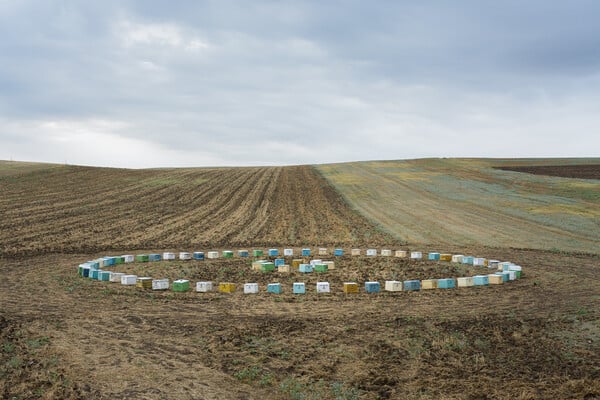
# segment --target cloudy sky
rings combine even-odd
[[[136,167],[297,164],[363,160],[432,157],[511,157],[600,156],[600,2],[594,0],[466,1],[272,1],[262,0],[116,1],[0,0],[0,158],[101,166]]]

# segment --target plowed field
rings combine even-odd
[[[351,209],[325,179],[309,167],[132,171],[58,166],[30,167],[0,173],[0,247],[0,397],[10,399],[509,399],[600,399],[600,258],[599,254],[526,249],[514,242],[512,248],[449,244],[450,239],[429,245],[401,242],[388,236]],[[276,247],[342,246],[348,254],[352,246],[461,253],[512,261],[524,267],[523,279],[499,286],[391,293],[345,295],[341,290],[342,282],[371,280],[440,278],[475,273],[477,269],[436,262],[416,262],[390,257],[336,257],[336,269],[322,274],[267,274],[250,271],[249,261],[242,258],[136,264],[113,268],[156,277],[259,283],[262,291],[256,295],[209,293],[158,292],[77,277],[76,266],[82,261],[110,254]],[[330,281],[333,293],[316,295],[313,287],[317,280]],[[306,281],[309,291],[303,296],[290,294],[292,281]],[[266,283],[283,282],[283,295],[266,294]],[[419,227],[424,234],[431,229],[425,221]]]

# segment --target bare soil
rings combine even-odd
[[[557,165],[527,166],[508,166],[496,167],[500,169],[526,173],[540,175],[570,178],[585,179],[593,179],[600,180],[600,164],[584,164],[582,165]]]

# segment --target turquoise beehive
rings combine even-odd
[[[198,260],[204,260],[205,258],[204,252],[202,252],[196,251],[198,252],[193,252],[193,259]]]
[[[94,269],[96,270],[91,270],[90,273],[89,278],[97,280],[98,278],[99,272],[102,270],[98,270]]]
[[[103,257],[104,262],[104,266],[111,266],[115,265],[115,257]]]
[[[155,254],[149,254],[148,256],[148,260],[151,261],[161,261],[161,257],[162,258],[160,254]]]
[[[313,271],[313,265],[309,264],[300,264],[299,267],[299,272],[306,273],[312,273]]]
[[[110,279],[111,272],[109,271],[100,271],[98,274],[98,280],[103,281],[109,281]]]
[[[454,288],[456,287],[455,280],[451,278],[447,278],[443,279],[438,279],[437,283],[437,287],[440,289],[447,289]]]
[[[239,250],[238,252],[238,256],[241,257],[249,257],[249,251],[247,250]]]
[[[473,265],[474,259],[474,257],[472,256],[463,256],[462,261],[463,264],[466,264]]]
[[[489,279],[487,275],[477,275],[473,277],[473,282],[475,286],[484,286],[489,285]]]
[[[271,283],[267,285],[267,291],[268,293],[281,294],[282,292],[282,288],[280,283]]]
[[[301,251],[301,255],[304,257],[310,257],[311,253],[311,250],[308,248],[303,248]]]
[[[376,281],[368,281],[370,282],[365,282],[365,291],[368,293],[379,293],[380,291],[380,283]]]
[[[510,273],[507,271],[503,271],[502,272],[498,272],[494,273],[497,275],[501,275],[502,277],[503,282],[508,282],[510,277]]]
[[[434,252],[432,252],[428,254],[428,260],[435,260],[439,261],[440,259],[440,253]]]
[[[334,250],[334,256],[343,256],[343,249],[338,248]]]
[[[285,260],[282,258],[278,258],[274,260],[274,264],[276,268],[277,267],[285,265]]]
[[[301,282],[296,282],[294,283],[293,284],[293,293],[296,294],[305,294],[305,283]]]
[[[419,280],[407,280],[403,282],[404,290],[407,291],[419,291],[421,287],[421,281]]]
[[[271,257],[277,257],[279,256],[279,252],[278,249],[269,249],[268,251],[268,255]]]

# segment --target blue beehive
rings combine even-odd
[[[365,291],[368,293],[379,293],[380,291],[380,283],[375,281],[371,281],[369,282],[365,282]]]
[[[343,254],[343,249],[338,248],[334,250],[334,256],[342,256]]]
[[[281,284],[279,283],[271,283],[267,285],[267,291],[268,293],[281,294],[282,292]]]
[[[205,258],[204,252],[194,252],[193,254],[193,258],[196,260],[204,260]]]
[[[421,284],[420,280],[405,280],[403,284],[405,292],[406,291],[416,291],[420,290],[421,286]]]
[[[149,261],[160,261],[161,259],[161,255],[159,254],[153,253],[155,254],[149,254],[148,257]]]
[[[277,257],[279,256],[279,252],[278,249],[269,249],[268,251],[268,255],[271,257]]]
[[[311,253],[311,250],[308,248],[303,248],[301,251],[301,255],[304,257],[310,257]]]
[[[313,272],[313,265],[309,264],[300,264],[299,267],[299,272],[305,273],[309,273]]]
[[[103,257],[104,262],[104,266],[111,266],[115,265],[115,261],[116,261],[114,257]]]
[[[274,264],[276,268],[277,267],[285,265],[285,260],[282,258],[278,258],[274,260]]]
[[[249,257],[249,251],[247,250],[239,250],[238,252],[238,256],[241,257]]]
[[[489,279],[487,275],[477,275],[473,277],[473,282],[475,286],[484,286],[489,285]]]
[[[302,282],[296,282],[294,283],[293,284],[293,293],[296,294],[305,294],[305,284]]]
[[[503,271],[502,272],[498,272],[494,273],[497,275],[501,275],[502,277],[503,282],[507,282],[509,281],[510,273],[507,271]]]
[[[462,261],[463,264],[466,264],[473,265],[474,257],[472,256],[463,256]]]
[[[440,253],[434,252],[430,252],[428,255],[428,260],[435,260],[439,261],[440,259]]]
[[[82,272],[82,277],[89,277],[91,269],[89,268],[91,267],[83,267]]]
[[[456,287],[455,280],[451,278],[448,278],[444,279],[438,279],[437,282],[437,287],[441,289],[445,289],[454,288]]]

